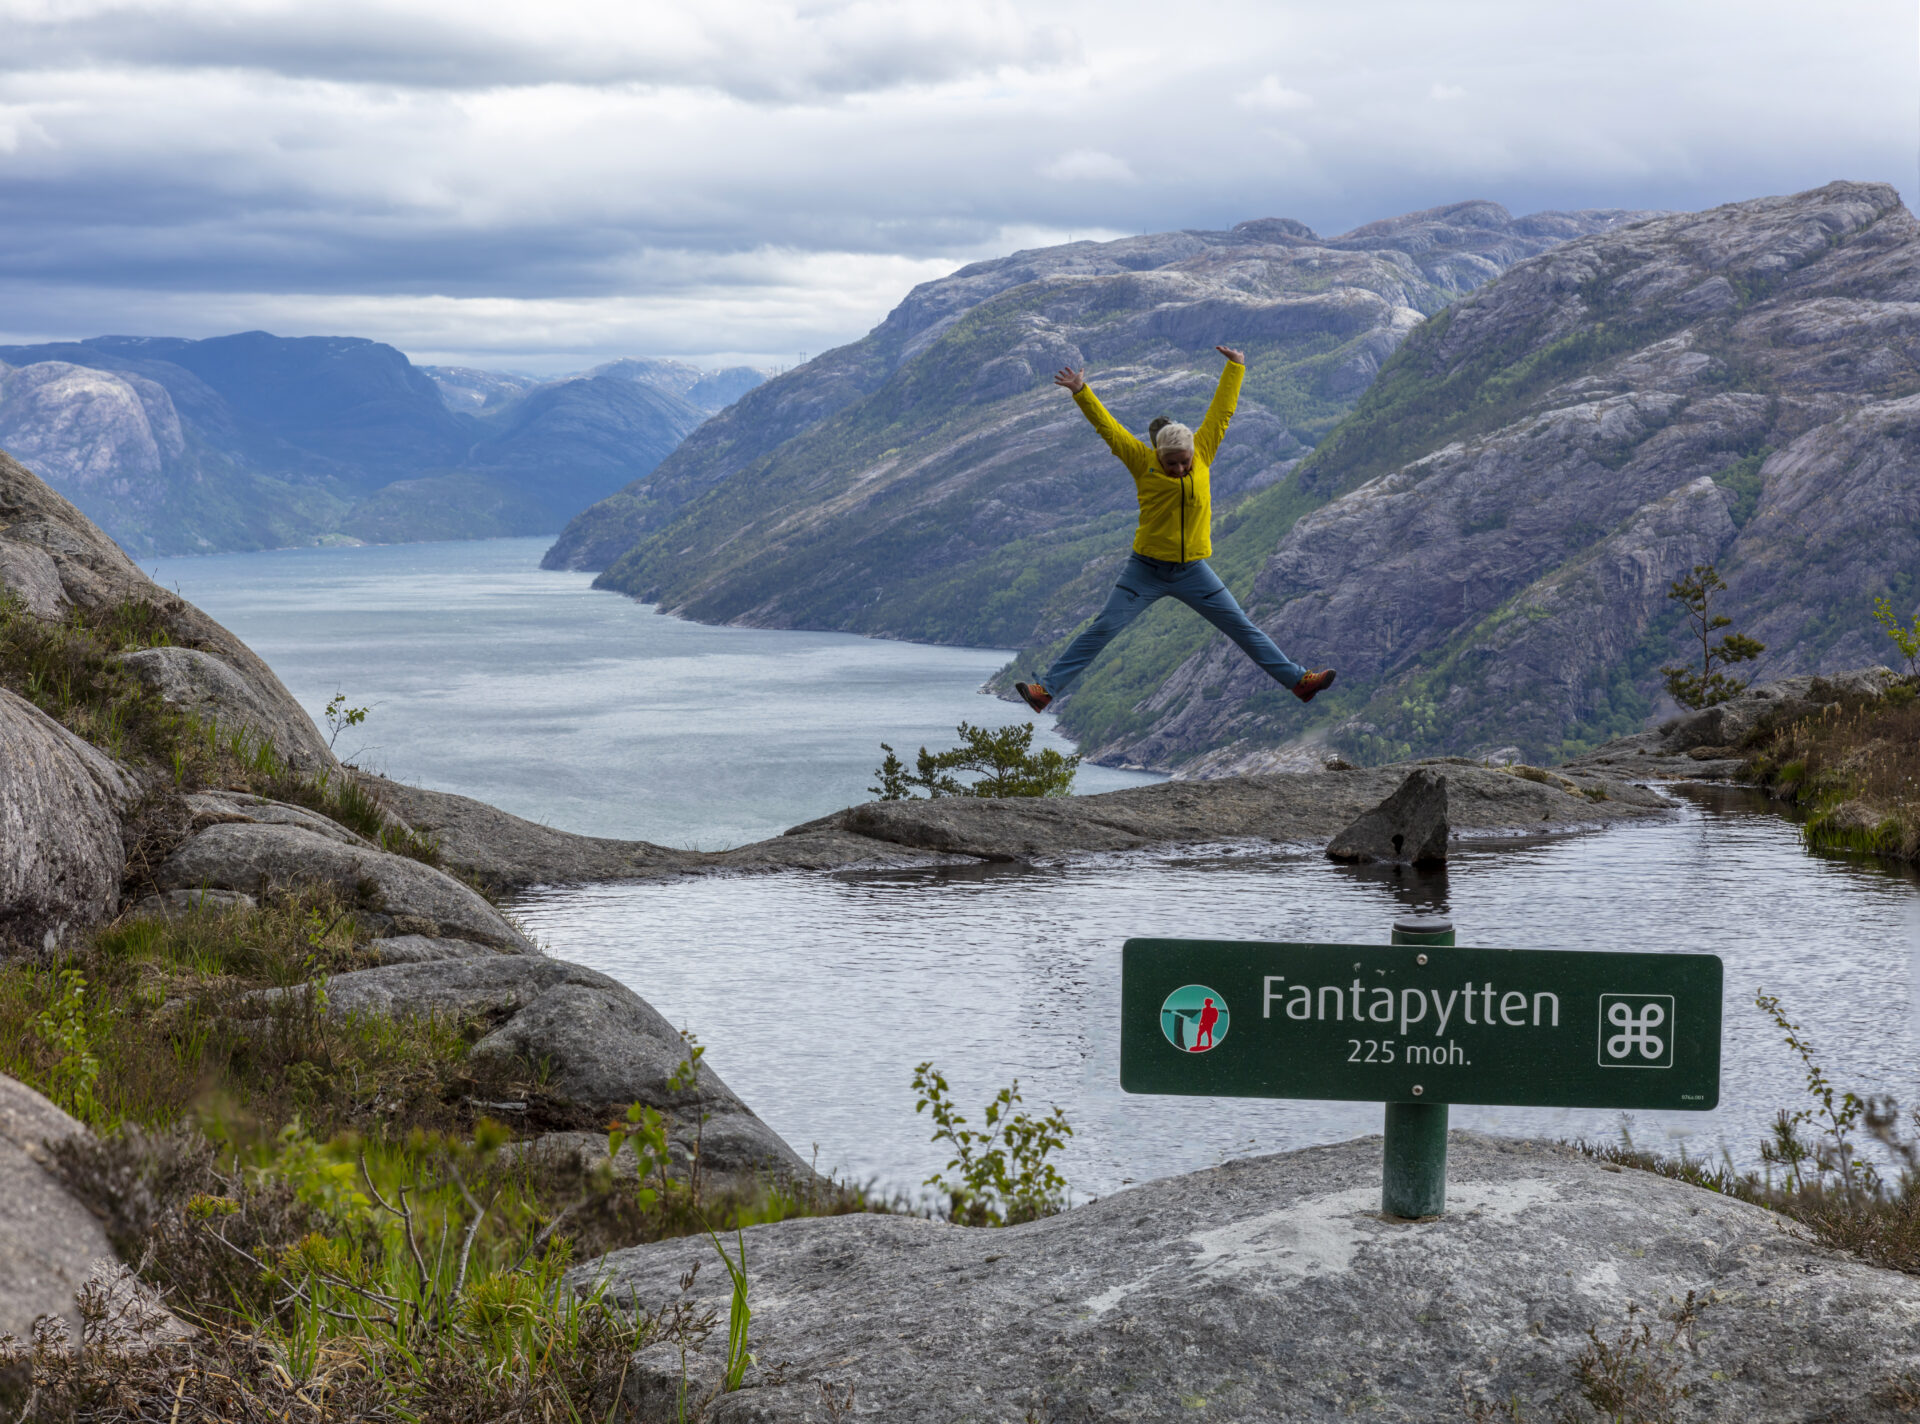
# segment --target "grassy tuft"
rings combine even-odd
[[[60,622],[38,619],[12,594],[0,589],[0,684],[25,698],[75,734],[122,763],[158,771],[174,797],[207,788],[244,791],[303,806],[344,825],[385,850],[439,866],[441,857],[434,837],[410,829],[388,813],[375,793],[351,776],[301,773],[290,767],[270,742],[243,729],[218,727],[159,697],[116,660],[119,654],[171,643],[161,613],[150,605],[130,599],[95,613],[72,607]]]
[[[1809,846],[1882,856],[1911,862],[1920,861],[1920,701],[1915,695],[1920,683],[1911,680],[1893,685],[1882,697],[1837,696],[1818,712],[1782,727],[1764,730],[1748,750],[1750,772],[1769,792],[1806,812],[1802,832]]]

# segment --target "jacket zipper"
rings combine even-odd
[[[1187,477],[1183,476],[1181,480],[1180,539],[1180,562],[1187,563],[1186,550],[1187,484]]]

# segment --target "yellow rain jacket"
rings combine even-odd
[[[1079,408],[1134,478],[1139,505],[1139,523],[1132,549],[1147,557],[1172,562],[1186,562],[1210,557],[1210,467],[1236,406],[1246,368],[1240,362],[1227,362],[1201,425],[1196,429],[1194,459],[1189,475],[1176,479],[1161,470],[1155,450],[1119,424],[1087,385],[1073,395]]]

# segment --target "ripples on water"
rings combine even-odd
[[[1780,995],[1839,1086],[1916,1098],[1913,881],[1864,863],[1808,855],[1791,826],[1739,792],[1690,791],[1672,819],[1517,848],[1461,850],[1445,874],[1404,879],[1335,866],[1316,853],[1209,858],[1109,857],[1050,868],[722,878],[531,892],[516,911],[553,953],[610,972],[702,1037],[717,1070],[790,1144],[846,1177],[910,1188],[945,1162],[913,1110],[912,1067],[931,1058],[946,1072],[963,1104],[979,1104],[1017,1074],[1031,1108],[1059,1103],[1075,1127],[1064,1170],[1082,1196],[1240,1155],[1328,1142],[1380,1129],[1378,1105],[1297,1101],[1128,1097],[1117,1086],[1118,948],[1129,935],[1385,942],[1392,916],[1412,906],[1449,909],[1463,944],[1520,948],[1709,951],[1727,964],[1722,1102],[1713,1113],[1639,1113],[1631,1128],[1640,1144],[1751,1162],[1777,1107],[1799,1104],[1801,1071],[1752,1002],[1756,990]],[[1454,1107],[1453,1125],[1510,1134],[1614,1138],[1622,1117],[1604,1111]]]

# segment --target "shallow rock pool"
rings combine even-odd
[[[1101,857],[1048,868],[991,867],[881,874],[783,874],[530,891],[514,909],[551,952],[617,976],[709,1046],[708,1062],[799,1152],[844,1177],[909,1190],[944,1164],[909,1086],[916,1063],[932,1059],[971,1108],[1017,1075],[1030,1109],[1060,1104],[1076,1130],[1062,1166],[1080,1198],[1242,1155],[1334,1141],[1380,1129],[1381,1108],[1365,1103],[1129,1097],[1118,1088],[1117,1025],[1119,945],[1135,935],[1385,942],[1393,916],[1411,907],[1448,910],[1463,944],[1518,948],[1713,951],[1727,963],[1722,1101],[1712,1113],[1647,1113],[1454,1107],[1453,1125],[1514,1134],[1615,1139],[1625,1125],[1640,1144],[1750,1163],[1778,1107],[1800,1105],[1802,1070],[1752,1001],[1757,991],[1779,995],[1840,1087],[1920,1098],[1915,1017],[1920,960],[1915,880],[1867,862],[1810,855],[1791,826],[1745,792],[1689,788],[1670,819],[1542,843],[1464,848],[1444,874],[1413,876],[1339,868],[1308,847],[1294,853]]]

